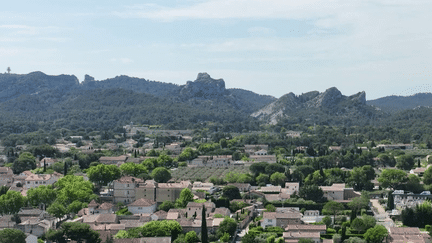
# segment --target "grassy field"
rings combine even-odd
[[[228,167],[215,168],[209,167],[180,167],[175,170],[171,171],[172,178],[177,181],[185,180],[202,181],[207,181],[210,177],[214,176],[218,178],[224,178],[226,174],[230,172],[241,173],[246,173],[250,172],[249,170],[249,166],[232,166]]]

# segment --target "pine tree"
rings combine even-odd
[[[204,243],[208,243],[208,233],[206,221],[206,211],[204,203],[203,206],[202,213],[202,217],[201,234],[201,242]]]

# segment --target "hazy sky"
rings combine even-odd
[[[432,1],[428,0],[264,0],[231,0],[111,1],[54,0],[2,1],[0,12],[0,73],[10,66],[13,72],[22,74],[34,71],[41,71],[50,75],[75,74],[81,82],[87,73],[99,80],[124,75],[180,84],[185,84],[187,80],[195,80],[198,72],[207,72],[214,78],[224,78],[227,88],[240,88],[278,97],[289,92],[299,94],[313,90],[323,91],[335,85],[345,96],[366,90],[367,100],[389,95],[409,95],[419,92],[431,92],[432,48]]]

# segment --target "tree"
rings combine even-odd
[[[137,228],[137,232],[142,235],[142,237],[172,236],[171,237],[173,242],[175,240],[182,231],[182,227],[180,225],[177,221],[170,220],[166,220],[164,221],[152,221],[147,223],[142,226]],[[134,232],[130,232],[128,229],[128,233],[132,233]],[[133,238],[140,238],[138,237],[130,237]]]
[[[228,185],[230,186],[225,186],[222,190],[222,195],[223,197],[227,197],[230,200],[237,199],[241,199],[241,197],[240,192],[238,188],[232,185]]]
[[[93,192],[94,188],[93,184],[89,181],[83,180],[85,179],[81,176],[68,175],[59,179],[55,184],[55,190],[57,194],[57,198],[56,201],[64,205],[64,206],[68,205],[74,201],[89,202],[97,197]]]
[[[195,231],[188,231],[190,232],[186,233],[185,238],[186,243],[195,243],[199,241],[199,239]],[[203,221],[205,221],[204,219]]]
[[[192,192],[189,188],[183,188],[181,192],[179,197],[176,201],[176,206],[182,208],[186,207],[186,206],[188,202],[192,202],[194,196]]]
[[[344,206],[340,203],[335,201],[329,201],[324,205],[323,210],[324,210],[332,214],[335,221],[337,213],[343,210],[344,210]]]
[[[432,184],[432,166],[430,166],[425,172],[423,176],[423,180],[424,184],[428,185]]]
[[[283,165],[275,163],[271,163],[273,164],[268,164],[265,168],[265,173],[271,175],[276,172],[284,173],[285,171],[285,167]]]
[[[19,174],[24,171],[29,170],[35,169],[36,167],[36,162],[35,158],[32,154],[28,152],[23,152],[25,153],[21,153],[17,159],[13,162],[12,169],[15,174]]]
[[[203,203],[202,215],[201,220],[202,218],[201,229],[201,242],[204,243],[208,243],[208,232],[206,220],[206,211],[205,206]]]
[[[362,167],[354,167],[348,180],[350,185],[352,185],[356,191],[368,190],[372,190],[373,188],[373,183],[370,182],[375,178],[375,172],[373,168],[369,165],[366,165]]]
[[[348,204],[348,207],[357,214],[362,210],[360,209],[366,209],[368,206],[370,200],[369,200],[368,196],[364,193],[361,193],[363,194],[359,197],[356,197],[351,200]]]
[[[270,182],[274,185],[283,185],[286,179],[285,174],[280,172],[277,172],[273,173],[270,177]]]
[[[67,214],[67,210],[65,206],[62,204],[56,201],[47,208],[47,212],[52,215],[59,219],[63,217],[63,216]]]
[[[299,195],[300,197],[305,199],[306,200],[311,200],[317,202],[321,202],[324,200],[323,196],[324,194],[321,188],[317,185],[306,185],[299,188]]]
[[[63,230],[65,236],[69,239],[77,241],[78,243],[83,242],[91,242],[100,243],[101,241],[100,237],[98,232],[91,229],[90,225],[84,223],[74,222],[66,222],[61,225],[61,229]]]
[[[388,194],[387,209],[389,210],[393,210],[394,208],[394,202],[393,191],[389,191]]]
[[[67,242],[67,239],[73,240],[79,243],[83,242],[94,243],[92,242],[99,243],[101,242],[101,240],[98,232],[91,229],[91,228],[88,224],[76,222],[64,222],[59,229],[55,230],[50,229],[45,236],[47,240],[58,242]]]
[[[236,230],[237,226],[237,224],[235,220],[231,218],[227,217],[220,223],[219,229],[218,227],[217,234],[218,238],[221,238],[224,233],[228,233],[231,236],[233,236]]]
[[[0,196],[6,194],[10,187],[8,186],[4,185],[0,187]]]
[[[331,226],[333,221],[332,220],[330,216],[325,216],[322,220],[322,221],[327,227],[328,228]]]
[[[25,200],[25,199],[19,192],[15,191],[9,191],[5,194],[0,196],[0,213],[1,215],[8,214],[14,214],[19,212],[20,208],[24,206]]]
[[[12,243],[10,242],[17,243],[25,243],[26,236],[24,232],[18,229],[14,229],[6,228],[7,229],[0,230],[0,243]]]
[[[383,188],[390,188],[394,190],[399,186],[407,181],[407,174],[405,171],[397,169],[384,169],[378,179],[378,180]]]
[[[44,204],[46,208],[47,207],[48,207],[55,201],[56,197],[56,193],[52,186],[51,185],[45,186],[46,185],[41,185],[41,186],[34,188],[30,188],[27,192],[27,197],[28,201],[32,206],[36,207],[40,205],[40,204]]]
[[[220,237],[220,241],[224,242],[228,242],[230,238],[230,235],[229,234],[225,232],[226,233],[222,233],[224,234]]]
[[[351,228],[355,231],[356,231],[357,234],[359,234],[365,231],[366,229],[365,225],[362,219],[358,218],[356,218],[352,221],[351,226]]]
[[[369,243],[382,243],[383,240],[388,236],[388,232],[386,228],[384,226],[380,225],[376,225],[375,227],[368,229],[364,235],[365,240]]]
[[[99,164],[99,165],[91,167],[88,169],[87,174],[89,178],[89,180],[99,185],[106,185],[111,182],[121,177],[121,172],[119,168],[115,165],[111,165]]]
[[[168,182],[171,178],[171,174],[168,169],[167,169],[164,167],[157,167],[152,171],[151,175],[156,182],[160,183],[164,183]]]
[[[412,155],[401,155],[401,156],[397,158],[397,160],[396,167],[400,169],[407,170],[408,170],[412,169],[415,163],[414,158]]]
[[[167,212],[170,210],[168,209],[175,208],[175,204],[171,201],[167,200],[168,201],[164,201],[158,208],[160,210],[162,210]]]
[[[120,168],[121,172],[125,175],[136,177],[141,174],[144,173],[148,173],[148,171],[146,167],[144,165],[140,164],[136,164],[132,162],[128,162],[121,165]]]

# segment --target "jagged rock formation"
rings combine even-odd
[[[2,102],[16,98],[22,95],[34,95],[42,92],[53,91],[51,92],[63,93],[77,86],[79,82],[76,76],[72,75],[63,75],[53,76],[47,75],[41,72],[33,72],[25,75],[19,74],[0,74],[0,87],[2,87],[0,90],[0,102]]]
[[[289,93],[256,112],[253,113],[252,116],[269,122],[271,124],[277,124],[278,119],[289,116],[295,116],[300,114],[298,113],[304,113],[312,115],[317,115],[321,113],[336,115],[345,115],[362,112],[361,109],[367,109],[366,104],[366,96],[364,91],[351,96],[344,96],[337,88],[333,87],[320,94],[318,91],[313,91],[297,96],[293,93]]]
[[[199,73],[196,80],[194,82],[188,81],[185,86],[184,85],[180,91],[180,96],[187,99],[191,98],[206,99],[210,99],[220,97],[228,94],[225,88],[225,83],[223,79],[215,79],[211,78],[209,74],[205,73]]]

